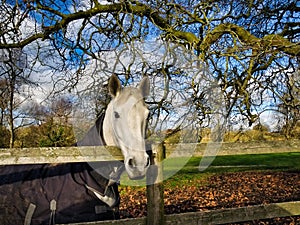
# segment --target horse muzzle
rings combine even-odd
[[[150,163],[150,159],[148,155],[146,153],[143,159],[144,160],[138,160],[137,157],[128,157],[125,161],[125,168],[127,172],[130,179],[135,180],[142,179],[145,177],[148,167],[149,169]]]

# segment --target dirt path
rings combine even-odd
[[[237,207],[262,204],[300,200],[300,172],[241,172],[239,173],[227,173],[210,177],[205,184],[199,182],[193,184],[172,189],[165,189],[165,210],[166,214],[201,211],[208,210]],[[120,209],[122,218],[126,218],[146,216],[146,212],[147,202],[144,189],[138,189],[127,187],[121,189],[121,202]],[[240,223],[245,225],[248,224],[300,224],[300,217],[288,217],[290,218],[280,219],[276,218],[272,220],[258,221],[254,221],[247,223]]]

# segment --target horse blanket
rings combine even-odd
[[[118,162],[97,162],[91,164],[83,163],[44,164],[28,165],[12,165],[0,167],[0,225],[35,225],[72,223],[112,219],[116,219],[120,216],[118,214],[119,198],[118,189],[116,181],[123,169],[122,163]],[[105,144],[102,138],[101,131],[103,116],[98,119],[94,127],[89,131],[89,138],[85,138],[80,143],[80,145],[101,145]],[[90,138],[96,138],[93,142]],[[100,174],[96,170],[101,169]]]

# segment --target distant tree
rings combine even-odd
[[[0,66],[1,88],[1,104],[0,102],[1,110],[1,119],[2,125],[5,120],[5,125],[7,126],[10,133],[10,148],[14,147],[15,137],[16,133],[16,129],[20,126],[27,125],[23,123],[24,115],[21,108],[24,100],[29,98],[30,92],[24,91],[21,89],[26,85],[31,85],[32,83],[29,79],[29,74],[26,70],[27,64],[26,57],[20,49],[6,49],[0,51]]]
[[[9,146],[9,141],[10,137],[9,136],[9,132],[5,126],[0,125],[0,148],[8,148]]]
[[[60,98],[53,100],[50,106],[50,115],[62,124],[68,124],[69,122],[69,118],[71,117],[72,109],[72,101],[66,97],[60,97]]]
[[[18,148],[22,148],[39,147],[40,145],[40,140],[42,136],[42,134],[40,130],[40,126],[31,124],[33,125],[31,125],[19,128],[16,132],[16,138],[14,147]]]
[[[279,102],[281,102],[277,104],[279,116],[278,114],[278,122],[281,122],[281,131],[285,136],[288,139],[293,136],[292,134],[295,129],[299,123],[300,121],[300,84],[299,73],[300,72],[286,75],[285,80],[285,85],[281,92],[277,93],[279,94]]]
[[[38,127],[38,131],[40,135],[39,140],[39,146],[42,147],[60,147],[71,146],[75,144],[76,142],[72,126],[68,124],[63,124],[55,121],[55,119],[50,117],[47,121]]]
[[[269,132],[269,128],[268,127],[263,125],[260,123],[256,125],[253,127],[253,130],[261,132]]]
[[[24,124],[24,126],[18,126],[18,129],[15,129],[15,136],[14,147],[21,147],[25,148],[32,147],[58,147],[74,145],[75,141],[76,143],[72,125],[70,121],[71,114],[72,108],[72,103],[66,98],[62,97],[57,99],[52,100],[50,105],[46,106],[42,104],[39,104],[33,101],[28,104],[24,107],[22,112],[26,117],[28,119],[28,123]],[[6,135],[6,139],[9,141],[10,135]]]
[[[71,100],[66,97],[62,97],[53,100],[48,111],[47,116],[43,117],[46,119],[38,127],[38,131],[40,134],[39,143],[40,147],[58,147],[69,146],[75,144],[75,138],[72,126],[69,120],[71,116],[72,110],[72,104]]]

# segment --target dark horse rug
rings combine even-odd
[[[20,165],[0,166],[0,225],[26,225],[57,224],[82,222],[112,219],[116,219],[120,216],[118,214],[119,198],[116,181],[123,168],[122,163],[118,162],[98,162],[93,164],[85,163],[74,163],[54,164]],[[81,146],[86,145],[103,145],[104,143],[101,138],[102,116],[97,120],[96,125],[92,127],[85,139],[79,143]],[[99,172],[97,168],[102,171]]]

